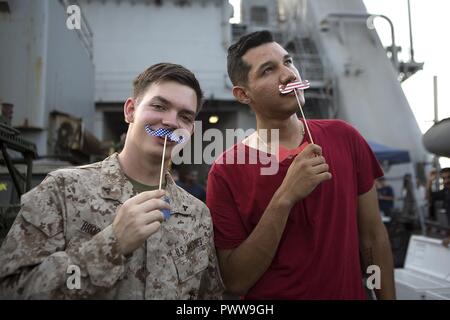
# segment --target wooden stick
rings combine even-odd
[[[307,130],[308,135],[312,144],[314,144],[314,142],[308,126],[306,118],[302,109],[301,104],[299,100],[298,93],[297,94],[297,89],[294,89],[294,91],[298,104],[300,110]]]
[[[160,180],[159,183],[159,190],[163,189],[162,188],[162,181],[164,165],[166,146],[167,138],[167,134],[165,137],[163,151],[162,159],[161,164]]]

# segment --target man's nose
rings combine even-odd
[[[178,129],[179,127],[178,121],[177,118],[177,112],[175,111],[171,111],[165,113],[162,118],[162,124],[166,127],[168,127],[174,129]]]
[[[301,80],[300,76],[296,74],[296,73],[292,68],[284,66],[280,81],[281,83],[285,85],[291,82],[293,82],[297,80],[301,81]]]

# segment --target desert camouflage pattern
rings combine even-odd
[[[72,169],[61,169],[50,173],[40,185],[22,196],[21,209],[0,250],[0,298],[7,299],[218,299],[222,297],[223,285],[219,272],[213,239],[212,221],[206,205],[176,185],[170,175],[166,174],[166,190],[173,214],[170,219],[162,223],[161,228],[146,241],[142,246],[126,257],[119,252],[118,243],[112,228],[112,223],[119,206],[136,194],[131,183],[124,175],[120,167],[116,153],[103,161]],[[78,286],[74,280],[73,266],[77,268],[81,276]]]

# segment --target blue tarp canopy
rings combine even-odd
[[[409,153],[407,150],[398,149],[386,146],[372,141],[368,141],[371,148],[379,162],[383,164],[387,162],[389,165],[407,163],[411,162],[410,158]]]

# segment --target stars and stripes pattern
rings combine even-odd
[[[291,92],[295,89],[306,89],[310,87],[310,82],[307,80],[303,81],[300,81],[292,82],[283,87],[282,85],[279,86],[279,90],[281,94],[286,94]]]
[[[181,136],[174,134],[173,130],[166,128],[159,128],[155,130],[151,129],[149,125],[145,125],[145,131],[150,135],[157,137],[161,137],[163,138],[167,136],[167,137],[170,141],[178,143],[182,143],[184,141],[184,137],[180,135]]]
[[[306,89],[310,87],[310,83],[307,79],[303,81],[297,81],[288,83],[286,86],[279,85],[279,90],[281,94],[287,94],[293,91],[294,91],[300,111],[304,120],[304,123],[311,142],[312,143],[314,143],[312,136],[303,111],[301,103],[298,96],[297,91],[294,90],[297,89]]]

